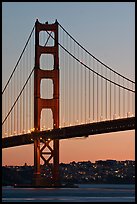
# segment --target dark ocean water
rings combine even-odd
[[[135,185],[130,185],[110,184],[78,184],[79,188],[27,188],[16,188],[8,186],[9,187],[2,187],[2,202],[135,202]]]

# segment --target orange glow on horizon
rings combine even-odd
[[[87,138],[77,138],[61,140],[60,143],[60,163],[69,163],[73,161],[77,162],[80,161],[89,161],[94,162],[98,160],[104,160],[111,159],[119,161],[130,160],[135,160],[135,131],[133,130],[131,131],[126,131],[114,133],[110,133],[99,135],[90,136]],[[25,162],[29,165],[33,165],[34,164],[33,155],[34,148],[32,143],[32,145],[27,145],[16,147],[9,148],[5,149],[2,150],[2,165],[24,165]]]

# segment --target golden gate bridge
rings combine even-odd
[[[135,129],[135,82],[117,72],[93,55],[86,49],[71,35],[65,29],[57,20],[52,25],[47,22],[43,24],[36,20],[28,39],[20,56],[2,92],[2,148],[8,148],[21,145],[25,145],[34,143],[34,173],[33,186],[46,185],[59,186],[60,181],[59,170],[59,140],[75,137],[80,137],[98,134]],[[52,176],[49,182],[41,177],[41,162],[43,162],[43,166],[47,166],[51,168]],[[52,169],[50,164],[52,162]]]

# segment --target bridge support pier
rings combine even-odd
[[[47,24],[49,23],[43,24],[39,23],[37,19],[35,26],[35,58],[34,81],[34,125],[35,131],[39,131],[40,129],[40,124],[41,112],[43,108],[46,109],[51,109],[51,110],[53,114],[53,128],[59,128],[59,68],[58,45],[58,23],[56,22],[53,24]],[[36,186],[45,185],[58,186],[60,185],[59,168],[59,141],[58,139],[52,140],[53,144],[53,148],[50,145],[51,140],[40,139],[40,134],[39,137],[34,138],[34,173],[33,184]],[[44,79],[42,78],[51,79],[53,82],[53,98],[51,99],[46,99],[40,98],[40,87],[41,79]],[[54,32],[54,45],[52,46],[43,46],[39,45],[39,32],[44,31],[48,33],[50,31]],[[40,58],[41,54],[52,54],[54,59],[54,65],[53,69],[44,70],[40,68]],[[51,180],[47,181],[45,181],[45,179],[41,177],[41,171],[40,158],[45,162],[43,163],[51,168],[51,164],[50,162],[52,158],[53,162],[51,171],[52,173]],[[48,152],[44,152],[46,148],[48,148]],[[45,155],[49,155],[49,158],[45,158]],[[41,149],[40,144],[43,143],[43,145]]]

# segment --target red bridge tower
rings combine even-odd
[[[59,66],[58,45],[58,24],[57,20],[54,24],[47,24],[49,23],[42,24],[37,20],[36,19],[35,28],[35,59],[34,80],[34,125],[35,131],[39,131],[40,129],[40,123],[41,113],[42,109],[51,109],[53,116],[53,128],[59,128]],[[49,185],[58,186],[60,182],[59,175],[59,141],[58,139],[52,140],[54,146],[50,147],[51,140],[43,140],[43,145],[41,149],[40,144],[40,137],[36,137],[38,138],[34,138],[34,184],[35,186],[44,185],[48,185],[48,183],[44,183],[44,181],[41,177],[40,160],[41,157],[44,162],[44,164],[49,165],[52,158],[53,161],[52,176],[52,178],[53,178]],[[44,99],[40,97],[40,87],[41,79],[52,79],[53,81],[53,98],[51,99]],[[54,32],[54,45],[52,46],[43,46],[39,45],[39,32],[44,31],[49,33],[50,31]],[[54,59],[54,66],[52,70],[43,70],[40,66],[40,58],[41,54],[52,54]],[[47,147],[50,152],[47,153],[45,152],[44,151]],[[49,157],[47,160],[44,156],[49,153]]]

